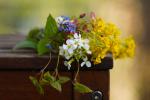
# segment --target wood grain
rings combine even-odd
[[[50,87],[51,88],[46,88],[45,94],[44,95],[40,95],[36,90],[36,89],[30,81],[29,79],[29,75],[36,75],[34,74],[38,72],[24,71],[0,71],[0,100],[72,100],[72,86],[71,82],[69,82],[63,86],[63,90],[62,93],[60,93],[54,89]],[[61,72],[60,74],[65,76],[72,77],[71,73]]]
[[[58,92],[52,88],[48,88],[46,89],[46,93],[44,96],[40,95],[37,92],[35,88],[32,84],[29,79],[28,80],[29,75],[34,75],[40,71],[47,63],[49,58],[47,55],[43,56],[38,56],[35,51],[27,49],[12,50],[13,46],[18,42],[26,38],[25,37],[25,36],[18,34],[14,35],[6,35],[0,36],[0,100],[52,100],[91,100],[91,94],[80,94],[74,91],[73,86],[71,82],[66,84],[63,88],[63,92],[61,93]],[[84,67],[80,68],[80,73],[78,79],[80,82],[88,86],[94,90],[100,90],[103,94],[103,100],[109,100],[109,89],[110,81],[109,83],[110,78],[109,73],[109,69],[113,69],[113,59],[111,54],[109,54],[101,61],[103,62],[97,65],[94,65],[93,64],[91,68]],[[60,60],[59,68],[60,74],[65,75],[69,77],[73,80],[74,73],[76,72],[77,68],[77,64],[73,63],[71,70],[68,71],[67,67],[64,66],[64,60],[62,57]],[[48,70],[53,71],[56,65],[57,58],[56,54],[52,54],[52,60],[50,64],[47,69]]]
[[[109,88],[110,90],[109,83],[110,85],[110,81],[109,77],[110,79],[109,71],[105,71],[107,70],[103,71],[92,71],[80,72],[79,76],[78,77],[78,82],[79,80],[81,84],[82,83],[87,86],[91,88],[93,91],[97,91],[97,90],[102,92],[103,96],[102,98],[104,98],[101,100],[109,100],[109,90],[110,92]],[[87,94],[80,94],[75,91],[74,92],[74,97],[75,99],[73,100],[91,100],[91,93]]]

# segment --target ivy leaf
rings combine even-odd
[[[50,15],[49,15],[47,19],[46,25],[45,28],[45,36],[48,37],[52,38],[53,37],[57,34],[58,30],[57,24],[54,18]]]
[[[54,82],[56,80],[55,77],[52,76],[49,72],[48,70],[45,74],[44,72],[44,79],[49,82]]]
[[[80,93],[89,93],[93,91],[88,87],[80,83],[76,82],[75,84],[74,82],[74,89]]]
[[[40,94],[44,94],[44,91],[42,87],[39,83],[37,79],[34,77],[30,76],[29,78],[33,84],[36,88],[37,90]]]
[[[58,82],[62,84],[67,82],[71,79],[68,77],[60,76]]]
[[[53,81],[55,82],[50,82],[50,85],[54,88],[60,92],[62,91],[61,84],[57,81]]]
[[[45,38],[43,39],[41,39],[38,43],[37,47],[38,55],[42,55],[49,52],[50,50],[46,45],[50,43],[49,39]]]
[[[29,48],[36,49],[37,47],[37,43],[34,42],[29,40],[26,40],[22,41],[16,44],[14,48],[13,49],[27,48]]]

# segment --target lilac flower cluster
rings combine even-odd
[[[75,33],[76,31],[76,25],[72,22],[74,21],[71,21],[69,17],[65,16],[59,16],[61,17],[57,17],[56,20],[56,21],[58,25],[59,31],[67,33]]]

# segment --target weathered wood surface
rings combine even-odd
[[[103,96],[102,95],[102,100],[109,100],[109,93],[110,89],[109,91],[110,87],[109,88],[110,80],[110,74],[108,70],[105,70],[101,71],[86,71],[80,72],[79,76],[78,78],[81,83],[85,84],[92,89],[96,91],[101,91]],[[92,100],[91,97],[91,93],[89,94],[82,94],[78,93],[75,91],[73,91],[74,100]]]
[[[37,53],[32,50],[24,50],[22,49],[18,50],[14,50],[12,49],[18,41],[25,39],[25,36],[19,35],[3,35],[5,36],[0,36],[0,65],[0,69],[32,69],[37,69],[37,70],[42,68],[47,62],[49,58],[49,56],[38,56]],[[103,59],[101,64],[97,65],[93,65],[93,67],[89,68],[84,67],[80,69],[83,70],[100,70],[111,69],[113,66],[113,60],[110,54],[104,59]],[[50,70],[53,70],[56,65],[57,57],[56,55],[52,54],[52,59],[51,63],[49,67]],[[61,65],[60,70],[67,71],[67,67],[64,66],[63,61],[64,60],[61,60],[60,65]],[[76,69],[76,67],[74,67],[70,70],[72,70]],[[7,64],[6,62],[7,60]]]
[[[24,38],[25,40],[25,36],[20,34],[9,34],[5,35],[0,35],[0,49],[10,49],[18,42],[23,40]]]
[[[64,85],[62,89],[63,89],[62,93],[59,92],[52,88],[47,88],[44,90],[46,90],[44,95],[40,95],[36,90],[36,89],[33,85],[29,79],[29,75],[34,75],[38,73],[34,71],[0,71],[0,100],[72,100],[72,84],[69,82]],[[66,75],[64,76],[72,77],[71,73],[64,72],[60,72],[61,75]]]
[[[91,100],[91,94],[80,94],[75,92],[71,83],[67,83],[63,88],[63,92],[61,93],[60,93],[55,90],[51,88],[46,89],[46,94],[43,96],[38,94],[35,88],[32,84],[29,79],[28,80],[29,75],[37,75],[35,74],[39,72],[37,71],[43,68],[43,67],[47,62],[49,58],[47,55],[43,56],[38,56],[34,51],[30,50],[22,50],[24,49],[16,50],[12,50],[13,46],[19,41],[25,39],[25,36],[17,34],[18,35],[8,35],[0,36],[0,100],[34,100],[32,99],[39,100]],[[81,70],[80,74],[78,78],[80,82],[90,87],[94,90],[100,90],[103,94],[103,100],[109,100],[109,83],[110,85],[109,79],[110,81],[109,71],[113,66],[113,60],[111,56],[112,55],[109,55],[103,59],[101,64],[94,66],[90,68],[84,67],[79,70]],[[65,75],[70,77],[72,80],[76,70],[76,64],[74,64],[72,69],[68,72],[67,67],[64,66],[63,62],[63,58],[61,58],[59,70],[61,75]],[[53,54],[52,55],[52,60],[50,66],[47,68],[52,71],[56,65],[57,56]]]

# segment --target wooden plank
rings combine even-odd
[[[36,89],[30,81],[28,77],[30,76],[28,75],[34,75],[35,72],[23,71],[0,71],[0,100],[72,100],[72,86],[71,82],[69,82],[63,85],[63,91],[61,93],[52,88],[46,88],[45,94],[44,95],[40,95],[36,90]],[[60,73],[60,74],[65,76],[72,77],[71,73],[61,72]]]
[[[7,34],[5,35],[0,35],[0,48],[3,49],[10,49],[14,46],[15,46],[16,43],[25,39],[25,35],[19,34]]]
[[[19,41],[23,40],[25,37],[25,36],[18,34],[14,35],[4,35],[0,36],[0,69],[6,70],[11,69],[25,70],[32,69],[38,70],[42,68],[48,61],[49,57],[47,56],[39,56],[34,52],[36,51],[28,50],[21,50],[23,49],[17,50],[12,50],[13,46]],[[80,69],[82,70],[104,70],[111,69],[113,66],[113,62],[112,55],[109,54],[108,56],[103,59],[101,64],[95,65],[94,65],[90,68],[84,67]],[[52,59],[51,63],[49,67],[49,70],[53,70],[56,65],[57,57],[55,54],[52,54]],[[69,70],[65,67],[63,63],[64,59],[62,58],[61,57],[60,66],[61,64],[60,70],[65,71]],[[71,71],[76,70],[76,67],[72,67]],[[76,66],[76,64],[73,65]]]
[[[49,56],[41,56],[41,57],[36,55],[35,53],[11,53],[1,52],[0,55],[0,69],[18,69],[19,70],[24,69],[22,70],[27,69],[36,69],[34,70],[42,69],[42,67],[44,67],[47,63],[49,58],[47,57]],[[112,57],[109,57],[109,56],[105,58],[101,61],[103,62],[97,65],[93,65],[91,68],[83,67],[81,68],[81,72],[83,70],[104,70],[111,69],[113,66],[113,61]],[[58,56],[54,55],[53,54],[51,62],[48,68],[49,70],[53,70],[56,65],[57,57]],[[68,70],[66,66],[64,66],[64,61],[63,63],[64,59],[62,57],[60,61],[60,66],[62,66],[58,68],[63,71],[67,71]],[[74,65],[71,69],[71,71],[76,70],[76,64],[74,64]]]
[[[60,99],[63,100],[90,100],[91,98],[90,99],[91,94],[79,94],[75,92],[74,93],[73,87],[70,82],[64,86],[64,90],[62,94],[61,94],[50,88],[50,90],[45,90],[50,94],[45,94],[45,96],[41,96],[37,93],[35,89],[29,81],[28,76],[33,74],[38,71],[36,70],[41,70],[46,63],[47,63],[49,58],[47,55],[43,56],[38,56],[34,51],[30,50],[21,50],[23,49],[13,51],[12,48],[18,41],[24,40],[24,36],[20,35],[14,35],[8,36],[9,35],[0,37],[0,43],[1,41],[0,48],[0,100],[19,100],[17,99],[24,100],[31,100],[35,99],[40,100],[47,100],[51,99],[56,100]],[[109,54],[101,61],[103,62],[97,65],[94,65],[93,64],[91,68],[84,67],[80,68],[80,77],[79,75],[80,82],[90,87],[94,90],[98,90],[102,91],[103,95],[103,100],[109,100],[109,71],[113,66],[113,59],[111,54]],[[75,62],[69,71],[68,71],[67,67],[64,66],[64,60],[62,57],[59,64],[59,70],[61,73],[66,75],[72,78],[72,74],[77,70],[76,64]],[[48,68],[50,71],[54,70],[55,66],[56,66],[57,58],[56,54],[52,54],[52,60]],[[10,93],[12,95],[9,97]]]
[[[110,86],[109,87],[110,81],[110,77],[108,69],[106,72],[106,70],[104,71],[88,71],[80,72],[78,79],[78,81],[79,81],[85,85],[89,87],[93,90],[97,91],[97,90],[102,92],[102,100],[109,100],[109,96]],[[91,98],[92,94],[91,93],[87,94],[80,94],[74,91],[74,99],[72,100],[92,100]]]

